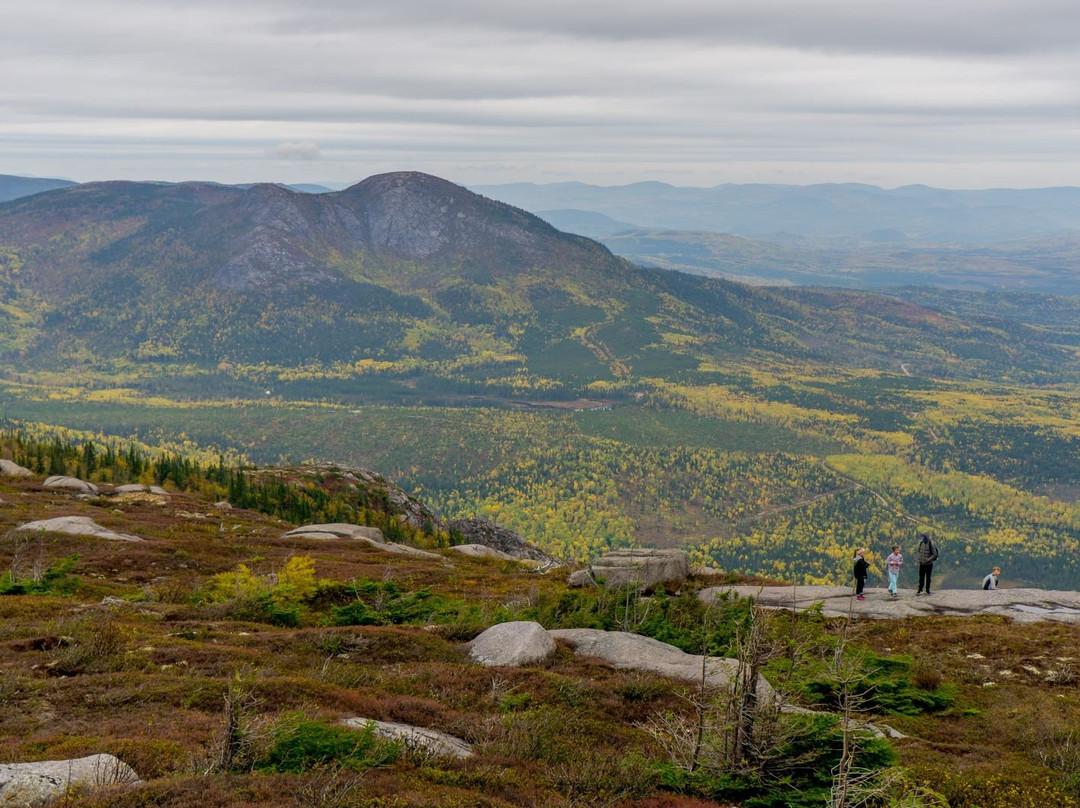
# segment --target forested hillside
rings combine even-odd
[[[688,546],[698,558],[731,570],[798,581],[844,581],[853,547],[870,546],[881,558],[894,541],[908,546],[920,530],[932,530],[944,550],[939,574],[948,585],[971,586],[994,563],[1006,567],[1005,582],[1071,587],[1076,578],[1079,343],[1071,299],[897,290],[886,296],[855,291],[757,288],[628,264],[587,239],[560,233],[534,217],[433,177],[410,173],[376,176],[343,192],[309,195],[274,186],[110,183],[50,191],[0,206],[0,414],[17,420],[238,453],[256,462],[327,460],[376,469],[432,502],[446,518],[477,513],[496,517],[554,553],[581,560],[614,545]]]

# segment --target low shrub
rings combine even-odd
[[[40,576],[16,579],[11,571],[0,574],[0,595],[44,595],[67,596],[74,594],[80,582],[78,577],[71,575],[81,557],[77,553],[66,557],[49,566]]]
[[[396,581],[377,581],[365,579],[360,579],[342,584],[329,584],[321,587],[315,598],[321,602],[333,601],[348,597],[348,602],[330,606],[328,622],[333,625],[384,625],[423,624],[443,621],[457,616],[460,604],[449,602],[433,594],[430,587],[412,591],[403,590]]]
[[[913,674],[913,661],[910,656],[902,655],[887,657],[865,652],[860,663],[865,676],[859,687],[863,694],[860,710],[890,715],[914,716],[929,712],[940,712],[952,706],[955,700],[955,689],[943,684],[940,674],[933,676],[926,674],[927,668],[920,668]],[[840,695],[837,683],[826,676],[813,675],[802,682],[800,693],[810,703],[839,709]]]
[[[372,723],[360,729],[331,726],[312,720],[300,720],[290,725],[273,740],[265,756],[255,764],[258,770],[296,773],[333,765],[356,770],[390,764],[402,754],[401,744],[376,737]]]

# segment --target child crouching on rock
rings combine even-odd
[[[853,574],[856,581],[856,588],[855,595],[857,600],[864,601],[866,598],[863,592],[869,568],[869,565],[864,556],[869,551],[865,548],[860,548],[855,551],[855,556]]]
[[[893,600],[898,598],[898,578],[904,559],[899,545],[893,545],[891,554],[887,557],[886,561],[888,576],[888,590]]]
[[[982,588],[984,590],[996,590],[1001,571],[1000,567],[994,567],[988,575],[984,577]]]

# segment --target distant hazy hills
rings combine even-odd
[[[889,241],[989,243],[1080,231],[1080,188],[1067,187],[1023,190],[1009,189],[954,191],[917,185],[888,190],[864,184],[774,185],[721,185],[710,188],[678,187],[657,182],[645,182],[622,186],[605,187],[576,183],[539,185],[524,183],[474,187],[477,192],[532,211],[577,210],[599,214],[646,229],[703,230],[771,240],[783,235],[815,239],[852,238]]]
[[[615,253],[641,264],[767,284],[814,284],[877,288],[906,284],[973,289],[1010,289],[1080,295],[1080,188],[1017,190],[954,191],[912,186],[890,190],[855,184],[800,186],[772,185],[724,185],[713,188],[680,188],[656,182],[609,188],[564,182],[551,185],[520,184],[482,187],[479,192],[534,211],[561,229],[599,239]]]
[[[59,179],[37,178],[31,178],[9,175],[0,175],[0,202],[4,202],[44,191],[71,186],[77,184],[71,181]]]
[[[43,192],[0,205],[0,354],[28,368],[143,368],[152,375],[231,366],[302,368],[305,377],[324,379],[328,390],[356,389],[349,370],[327,371],[335,363],[372,362],[403,379],[441,377],[457,391],[488,391],[526,377],[537,391],[577,390],[592,382],[655,376],[688,378],[707,364],[738,356],[891,368],[918,355],[923,373],[1031,380],[1076,376],[1075,360],[1058,335],[982,315],[941,314],[900,300],[853,292],[766,290],[715,279],[633,266],[590,239],[561,232],[537,217],[427,174],[405,172],[375,176],[337,193],[307,194],[268,184],[245,188],[202,183],[94,183]]]

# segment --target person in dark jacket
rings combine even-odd
[[[853,574],[856,581],[856,599],[862,601],[866,599],[863,593],[866,580],[869,568],[869,565],[864,555],[868,552],[866,548],[860,548],[855,551]]]
[[[921,595],[925,592],[926,596],[931,593],[931,581],[933,564],[938,558],[938,550],[927,533],[922,533],[916,554],[919,567],[919,579],[917,595]]]

